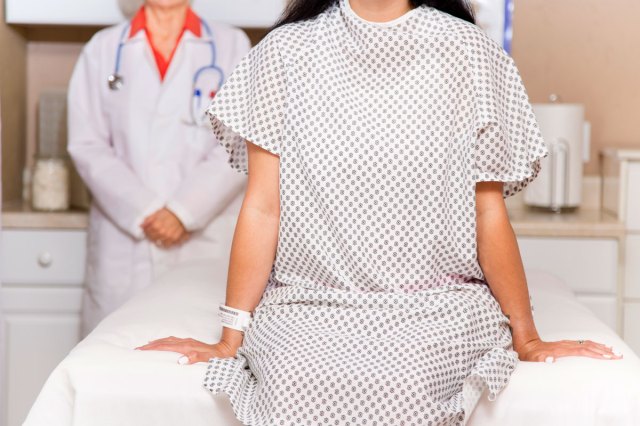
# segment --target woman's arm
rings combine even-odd
[[[278,237],[280,214],[279,183],[279,157],[253,144],[247,144],[249,160],[248,164],[249,174],[247,189],[236,227],[232,244],[227,286],[226,305],[240,310],[253,311],[261,299],[275,259]],[[242,344],[242,333],[228,328],[223,328],[222,341],[227,342],[236,350]]]
[[[262,297],[275,258],[278,236],[280,211],[279,188],[279,157],[251,143],[247,143],[249,176],[247,188],[236,226],[232,244],[227,286],[226,305],[240,310],[253,311]],[[243,340],[243,334],[239,331],[223,327],[222,337],[219,343],[211,345],[191,339],[183,339],[172,337],[157,340],[138,348],[142,350],[158,350],[178,352],[188,357],[188,363],[203,362],[215,357],[234,357]]]
[[[502,194],[502,182],[479,182],[476,187],[476,215],[478,259],[486,279],[504,314],[509,317],[513,339],[514,350],[518,352],[521,361],[544,361],[549,357],[555,358],[574,355],[592,357],[602,359],[616,359],[621,357],[614,354],[611,348],[588,340],[581,344],[573,340],[567,340],[556,342],[544,342],[540,339],[533,320],[525,274],[516,238],[510,223]]]

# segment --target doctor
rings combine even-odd
[[[227,256],[246,180],[226,164],[224,149],[214,138],[205,120],[204,111],[224,80],[251,46],[243,31],[224,25],[205,22],[190,9],[188,0],[146,0],[132,21],[98,32],[84,49],[71,78],[68,98],[69,152],[94,199],[91,209],[88,249],[87,286],[83,307],[83,335],[87,334],[98,322],[137,292],[151,283],[155,275],[180,262],[201,258]]]

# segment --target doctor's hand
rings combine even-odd
[[[188,239],[190,235],[185,228],[177,216],[167,208],[162,208],[146,218],[141,226],[147,238],[159,247],[168,248],[183,243]]]
[[[534,339],[520,346],[514,345],[514,349],[518,353],[520,361],[529,361],[553,363],[558,357],[573,356],[589,357],[604,360],[616,360],[622,358],[622,354],[611,347],[588,340],[565,340],[550,342],[546,342],[539,339]]]
[[[184,355],[177,360],[178,364],[193,364],[199,362],[206,362],[213,358],[230,358],[236,356],[237,350],[240,345],[223,339],[219,343],[213,344],[207,344],[203,342],[188,338],[184,339],[171,336],[169,337],[152,341],[145,345],[135,348],[137,350],[151,350],[176,352]]]

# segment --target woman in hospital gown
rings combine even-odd
[[[533,323],[524,272],[503,199],[519,191],[535,178],[547,151],[513,60],[475,25],[463,2],[434,2],[439,8],[405,0],[295,1],[282,25],[273,30],[239,65],[209,109],[215,132],[229,153],[231,165],[249,174],[248,188],[234,236],[226,305],[254,313],[245,335],[225,327],[221,341],[213,345],[177,338],[160,339],[141,348],[182,352],[190,363],[210,360],[205,382],[207,390],[228,393],[237,418],[246,425],[463,425],[484,390],[491,400],[506,386],[518,360],[537,361],[573,354],[613,360],[611,349],[591,341],[542,342]]]
[[[153,281],[155,276],[168,268],[193,259],[226,256],[246,179],[228,168],[224,148],[218,144],[206,120],[201,122],[206,106],[250,46],[248,39],[241,30],[221,24],[204,21],[190,9],[188,0],[148,0],[131,20],[97,33],[84,49],[74,71],[69,90],[69,151],[78,170],[93,196],[89,229],[87,284],[83,305],[83,335],[92,330],[99,321]]]

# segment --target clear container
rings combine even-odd
[[[33,209],[45,211],[61,211],[69,209],[70,201],[70,192],[69,188],[70,172],[68,161],[66,158],[58,157],[37,157],[35,163],[32,179],[32,191],[31,196]]]

